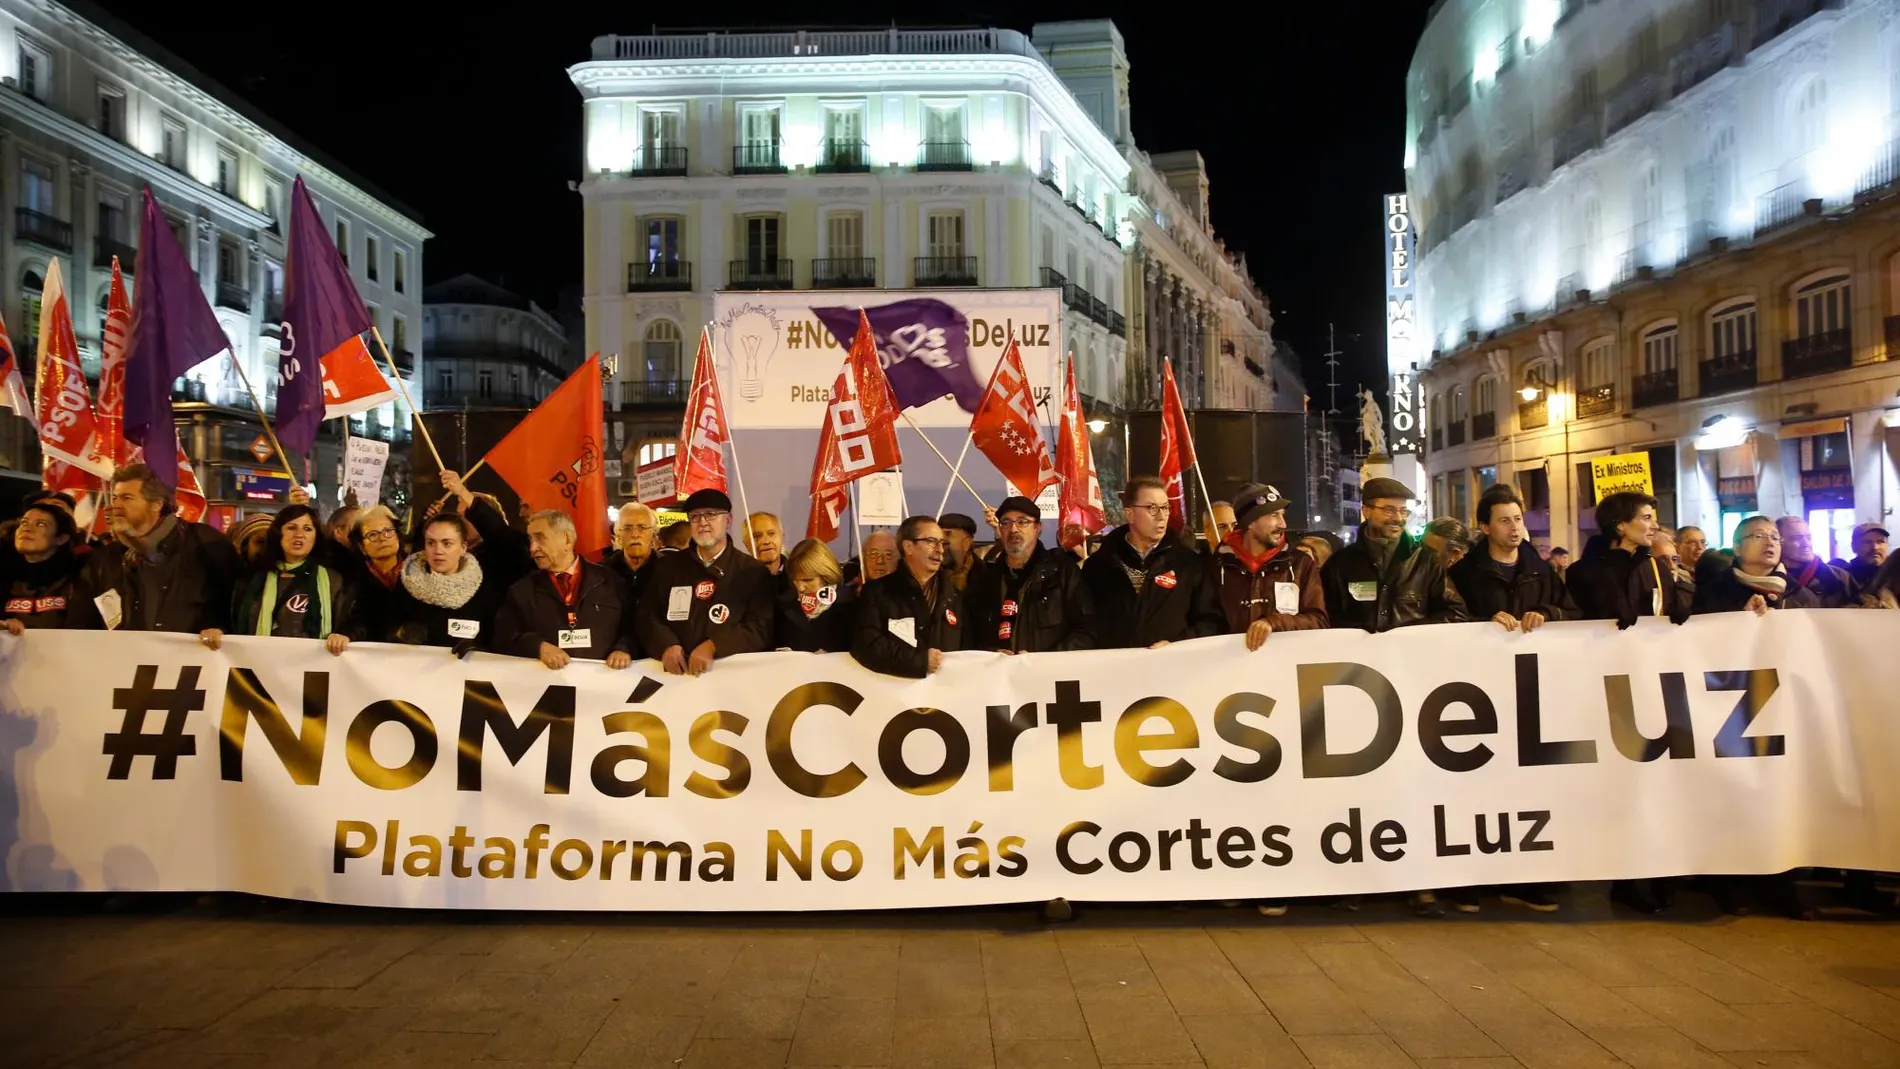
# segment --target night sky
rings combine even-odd
[[[484,6],[330,0],[314,5],[203,0],[188,4],[101,0],[101,6],[247,99],[301,138],[416,211],[436,235],[423,254],[428,281],[472,271],[555,308],[563,291],[578,291],[581,254],[580,200],[565,184],[579,175],[581,107],[564,67],[587,57],[590,39],[602,33],[650,33],[656,16],[718,11],[718,28],[889,26],[893,7],[804,3],[654,6],[567,2],[497,8],[498,17],[478,17]],[[1403,79],[1429,0],[1198,6],[1030,2],[1016,5],[953,2],[932,7],[927,20],[899,19],[905,27],[975,25],[1028,29],[1037,20],[1112,17],[1128,45],[1135,142],[1149,153],[1196,147],[1208,163],[1214,226],[1230,248],[1242,250],[1274,309],[1276,335],[1299,351],[1316,409],[1323,406],[1328,323],[1338,323],[1343,411],[1356,381],[1384,381],[1379,195],[1402,188]],[[675,16],[659,28],[706,30],[710,23]]]

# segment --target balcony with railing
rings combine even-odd
[[[1450,232],[1454,233],[1476,219],[1480,208],[1481,198],[1479,189],[1468,189],[1461,192],[1453,199],[1450,216]]]
[[[794,288],[794,270],[793,261],[789,259],[770,260],[750,259],[729,261],[728,290],[784,290]]]
[[[876,258],[861,257],[857,258],[821,258],[812,260],[812,288],[817,289],[876,288]]]
[[[251,302],[249,288],[243,284],[219,280],[215,287],[215,302],[218,306],[242,312],[249,312]]]
[[[281,294],[266,294],[263,316],[263,322],[265,330],[274,330],[280,327],[283,319],[283,298]]]
[[[1580,389],[1577,394],[1577,410],[1579,418],[1591,418],[1613,414],[1616,409],[1614,384],[1604,384]]]
[[[1633,404],[1635,408],[1652,407],[1674,403],[1680,399],[1679,370],[1672,367],[1635,376],[1632,383]]]
[[[1709,397],[1753,388],[1758,382],[1757,352],[1753,348],[1701,361],[1700,366],[1700,396]]]
[[[648,407],[675,407],[684,405],[691,388],[691,380],[657,379],[623,381],[619,383],[618,396],[619,407],[623,410]]]
[[[25,208],[17,208],[15,220],[15,238],[30,242],[54,251],[71,253],[73,240],[71,224],[48,214]]]
[[[115,256],[119,259],[122,273],[131,274],[135,266],[136,254],[135,247],[125,242],[106,237],[96,237],[94,241],[94,252],[93,265],[98,268],[109,269]]]
[[[974,286],[978,284],[978,259],[973,256],[921,256],[914,258],[913,271],[913,285],[917,287],[946,286]]]
[[[206,383],[199,380],[182,378],[174,381],[171,398],[175,402],[208,403],[208,393]]]
[[[973,171],[973,164],[968,140],[950,141],[925,141],[920,143],[915,170],[922,172],[955,171]]]
[[[687,292],[693,289],[692,263],[680,260],[662,260],[658,261],[637,261],[629,264],[627,270],[627,292]]]
[[[1105,325],[1111,335],[1118,337],[1126,337],[1126,323],[1124,315],[1120,312],[1111,310],[1108,314],[1108,320]]]
[[[828,138],[824,141],[819,162],[814,167],[815,173],[865,173],[871,170],[867,143],[861,140],[839,139]]]
[[[1857,182],[1855,196],[1857,201],[1874,199],[1891,194],[1900,184],[1900,137],[1889,138],[1876,152],[1873,161]],[[1888,129],[1900,129],[1900,114],[1889,118]]]
[[[1473,441],[1480,441],[1490,439],[1496,436],[1496,412],[1476,412],[1471,415],[1471,436]]]
[[[1738,59],[1736,26],[1727,23],[1686,45],[1670,60],[1671,82],[1674,95],[1679,96],[1723,70]]]
[[[1838,10],[1842,5],[1842,0],[1754,0],[1754,31],[1751,41],[1751,50],[1759,48],[1792,29],[1801,22],[1823,10]]]
[[[1443,428],[1433,428],[1430,434],[1430,452],[1436,452],[1441,451],[1444,447],[1444,432]]]
[[[677,33],[595,37],[591,46],[593,60],[702,59],[729,58],[748,59],[813,56],[926,55],[1016,55],[1042,60],[1026,34],[1011,29],[968,29],[762,32],[754,33]]]
[[[413,376],[416,368],[416,361],[415,354],[407,348],[401,347],[391,347],[389,354],[400,376],[407,377]]]
[[[1534,430],[1546,427],[1549,423],[1548,396],[1540,394],[1534,401],[1520,401],[1518,405],[1518,418],[1520,430]]]
[[[1061,272],[1049,267],[1043,267],[1040,272],[1041,287],[1060,290],[1064,306],[1071,309],[1075,309],[1075,295],[1079,291],[1079,287],[1069,282]]]
[[[1463,445],[1466,439],[1467,427],[1464,420],[1454,420],[1446,427],[1446,444],[1448,448]]]
[[[749,142],[736,145],[733,150],[733,161],[732,174],[737,175],[759,175],[786,174],[788,169],[781,160],[780,145],[777,141],[764,142]]]
[[[651,146],[641,149],[635,156],[630,167],[630,173],[637,176],[656,177],[677,177],[686,175],[688,167],[688,150],[683,147],[662,147]]]
[[[1497,186],[1494,203],[1501,204],[1529,187],[1534,165],[1534,157],[1528,148],[1519,148],[1502,157],[1497,165]]]
[[[1842,328],[1782,342],[1783,379],[1805,378],[1845,369],[1852,365],[1853,349],[1850,328]]]
[[[1797,181],[1784,184],[1758,196],[1756,200],[1755,229],[1758,235],[1789,225],[1802,217],[1804,199],[1802,182]]]
[[[1553,143],[1553,168],[1559,168],[1597,147],[1601,140],[1599,111],[1594,107],[1589,107],[1576,115],[1559,129]]]
[[[1633,124],[1654,110],[1659,100],[1660,81],[1654,73],[1647,73],[1631,79],[1611,95],[1606,111],[1607,136],[1615,134]]]
[[[1447,94],[1447,105],[1445,113],[1449,119],[1455,119],[1467,109],[1471,98],[1472,81],[1470,75],[1466,74],[1452,82]]]

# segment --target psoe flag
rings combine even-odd
[[[103,453],[90,391],[83,371],[58,259],[49,261],[42,298],[36,381],[36,419],[43,454],[50,460],[58,461],[100,477],[109,477],[114,469],[113,459]]]

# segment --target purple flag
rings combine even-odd
[[[976,412],[985,390],[968,358],[968,323],[956,308],[938,299],[922,298],[906,300],[865,309],[887,378],[902,408],[921,407],[949,394],[965,412]],[[858,308],[814,307],[812,311],[847,351],[859,325]]]
[[[172,231],[148,187],[144,190],[140,234],[134,270],[135,298],[125,358],[124,431],[127,439],[142,446],[155,474],[168,486],[176,487],[179,466],[169,460],[179,452],[171,405],[172,383],[192,367],[229,347],[229,342]]]
[[[322,358],[371,329],[372,321],[300,176],[294,181],[287,247],[276,430],[284,446],[308,457],[325,411]]]

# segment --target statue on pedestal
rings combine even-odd
[[[1359,395],[1360,405],[1360,426],[1362,438],[1368,443],[1369,455],[1375,457],[1382,457],[1386,454],[1387,446],[1384,429],[1384,416],[1371,390],[1362,388]]]

